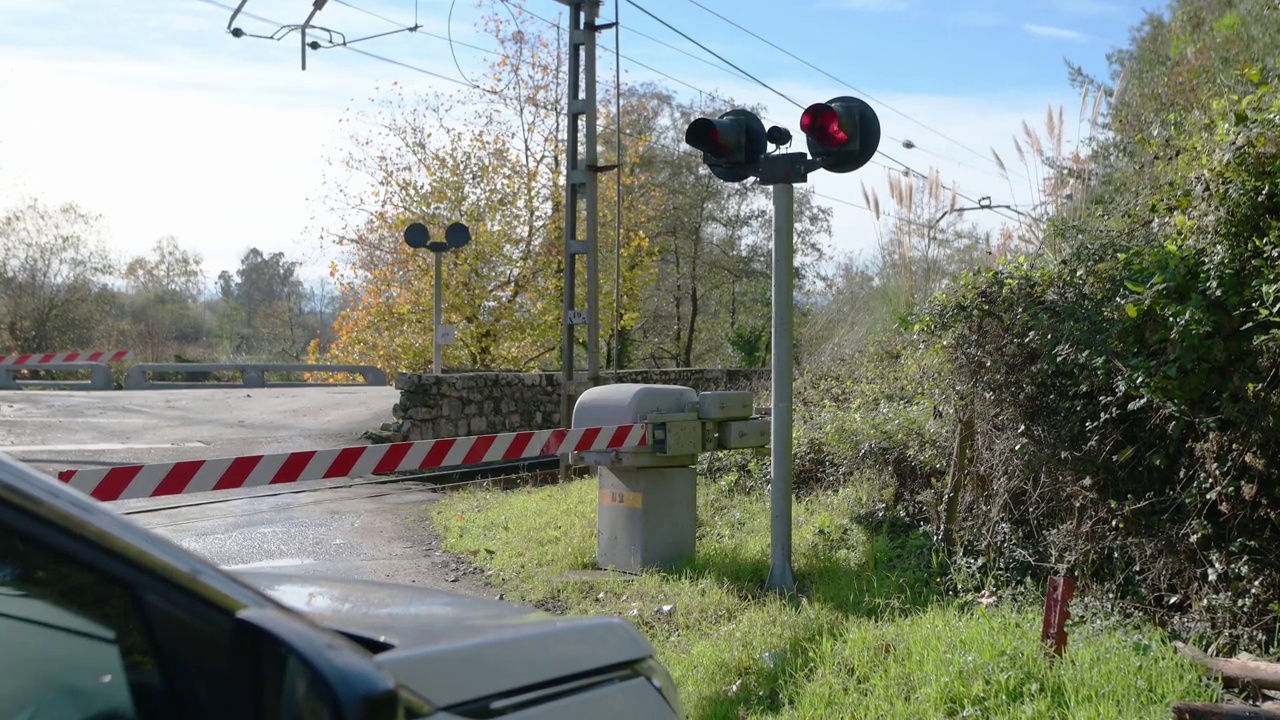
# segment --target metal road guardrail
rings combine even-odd
[[[327,479],[466,466],[595,451],[632,449],[649,445],[648,424],[642,424],[533,431],[283,453],[62,471],[57,478],[97,499],[105,501],[183,494]]]
[[[267,373],[295,372],[308,373],[315,372],[357,374],[363,376],[364,382],[357,384],[370,386],[387,385],[387,374],[382,370],[368,365],[334,365],[267,363],[143,363],[134,366],[125,374],[124,390],[245,387],[250,388],[283,387],[332,387],[356,385],[352,383],[267,382]],[[242,379],[240,383],[211,382],[174,382],[149,380],[147,374],[157,372],[188,373],[240,373]]]
[[[63,361],[61,362],[44,362],[27,364],[7,363],[0,362],[0,389],[16,389],[33,388],[79,390],[113,390],[113,380],[111,368],[103,362],[81,361]],[[89,371],[88,380],[16,379],[18,373],[34,369],[45,371]]]

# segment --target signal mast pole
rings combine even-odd
[[[791,132],[777,125],[766,130],[758,115],[744,109],[733,109],[715,118],[697,118],[686,128],[685,143],[702,152],[704,164],[719,180],[736,183],[755,177],[761,186],[773,187],[774,233],[772,285],[772,356],[770,568],[765,587],[785,593],[794,593],[796,585],[792,560],[792,425],[794,281],[794,184],[806,182],[809,173],[821,169],[836,173],[848,173],[863,167],[875,154],[881,137],[879,120],[873,109],[863,101],[846,95],[806,107],[799,122],[810,152],[768,153],[769,144],[780,148],[791,145]]]
[[[616,23],[596,23],[600,0],[558,0],[569,8],[568,79],[566,153],[566,192],[565,196],[561,398],[561,427],[569,427],[575,401],[576,327],[585,324],[587,328],[587,380],[589,385],[597,385],[599,378],[599,319],[598,174],[617,167],[597,165],[597,63],[596,33],[614,27]],[[577,309],[577,258],[586,254],[586,311]],[[568,478],[569,469],[568,456],[562,456],[560,475],[562,481]],[[578,239],[580,201],[585,222],[585,239]],[[580,134],[579,119],[583,121]]]

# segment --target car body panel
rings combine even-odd
[[[123,660],[115,643],[115,635],[107,628],[7,586],[0,586],[0,638],[4,639],[5,652],[0,652],[0,717],[30,720],[54,720],[59,718],[103,716],[132,717],[132,703]],[[57,678],[56,685],[50,686],[49,677]]]
[[[107,506],[0,452],[0,518],[15,517],[19,527],[50,527],[115,556],[137,569],[232,615],[253,607],[274,607],[306,617],[319,631],[336,631],[363,643],[373,663],[400,683],[439,707],[504,696],[568,677],[614,672],[619,667],[653,658],[654,648],[632,624],[618,617],[561,617],[507,603],[388,583],[329,579],[252,569],[225,570],[145,528]],[[673,718],[672,710],[653,683],[626,681],[587,688],[549,701],[546,707],[567,708],[550,716]],[[613,701],[603,688],[627,685],[614,691],[626,696],[643,691],[646,699],[628,701],[634,708],[662,706],[662,711],[616,714],[601,708],[568,710],[593,697]]]
[[[657,718],[677,718],[672,710],[644,679],[633,679],[589,689],[583,692],[565,696],[536,706],[520,709],[501,715],[502,720],[565,720],[571,718],[590,718],[594,720],[653,720]],[[446,710],[431,715],[425,720],[467,720],[464,716],[452,713]]]
[[[232,572],[272,598],[334,630],[393,646],[374,656],[374,661],[412,690],[445,707],[514,689],[644,660],[654,654],[654,648],[633,625],[617,617],[561,617],[503,602],[467,597],[430,589],[386,583],[289,575],[280,572],[243,569]]]

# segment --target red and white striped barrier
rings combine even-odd
[[[106,501],[191,493],[374,474],[468,466],[493,461],[510,461],[579,452],[635,448],[648,445],[646,424],[534,431],[284,453],[64,471],[58,474],[59,479],[99,500]]]
[[[46,364],[78,362],[102,362],[111,363],[120,362],[132,359],[134,355],[132,351],[98,351],[86,353],[77,352],[5,355],[0,355],[0,365],[17,366],[34,366]]]

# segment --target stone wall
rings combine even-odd
[[[400,401],[392,408],[400,434],[406,441],[556,428],[565,426],[560,417],[561,378],[559,373],[491,373],[448,373],[440,375],[403,373],[397,377],[395,386],[400,392]],[[759,394],[768,390],[770,372],[766,369],[660,369],[656,370],[628,370],[617,373],[602,373],[602,382],[682,385],[700,391],[751,390]]]

